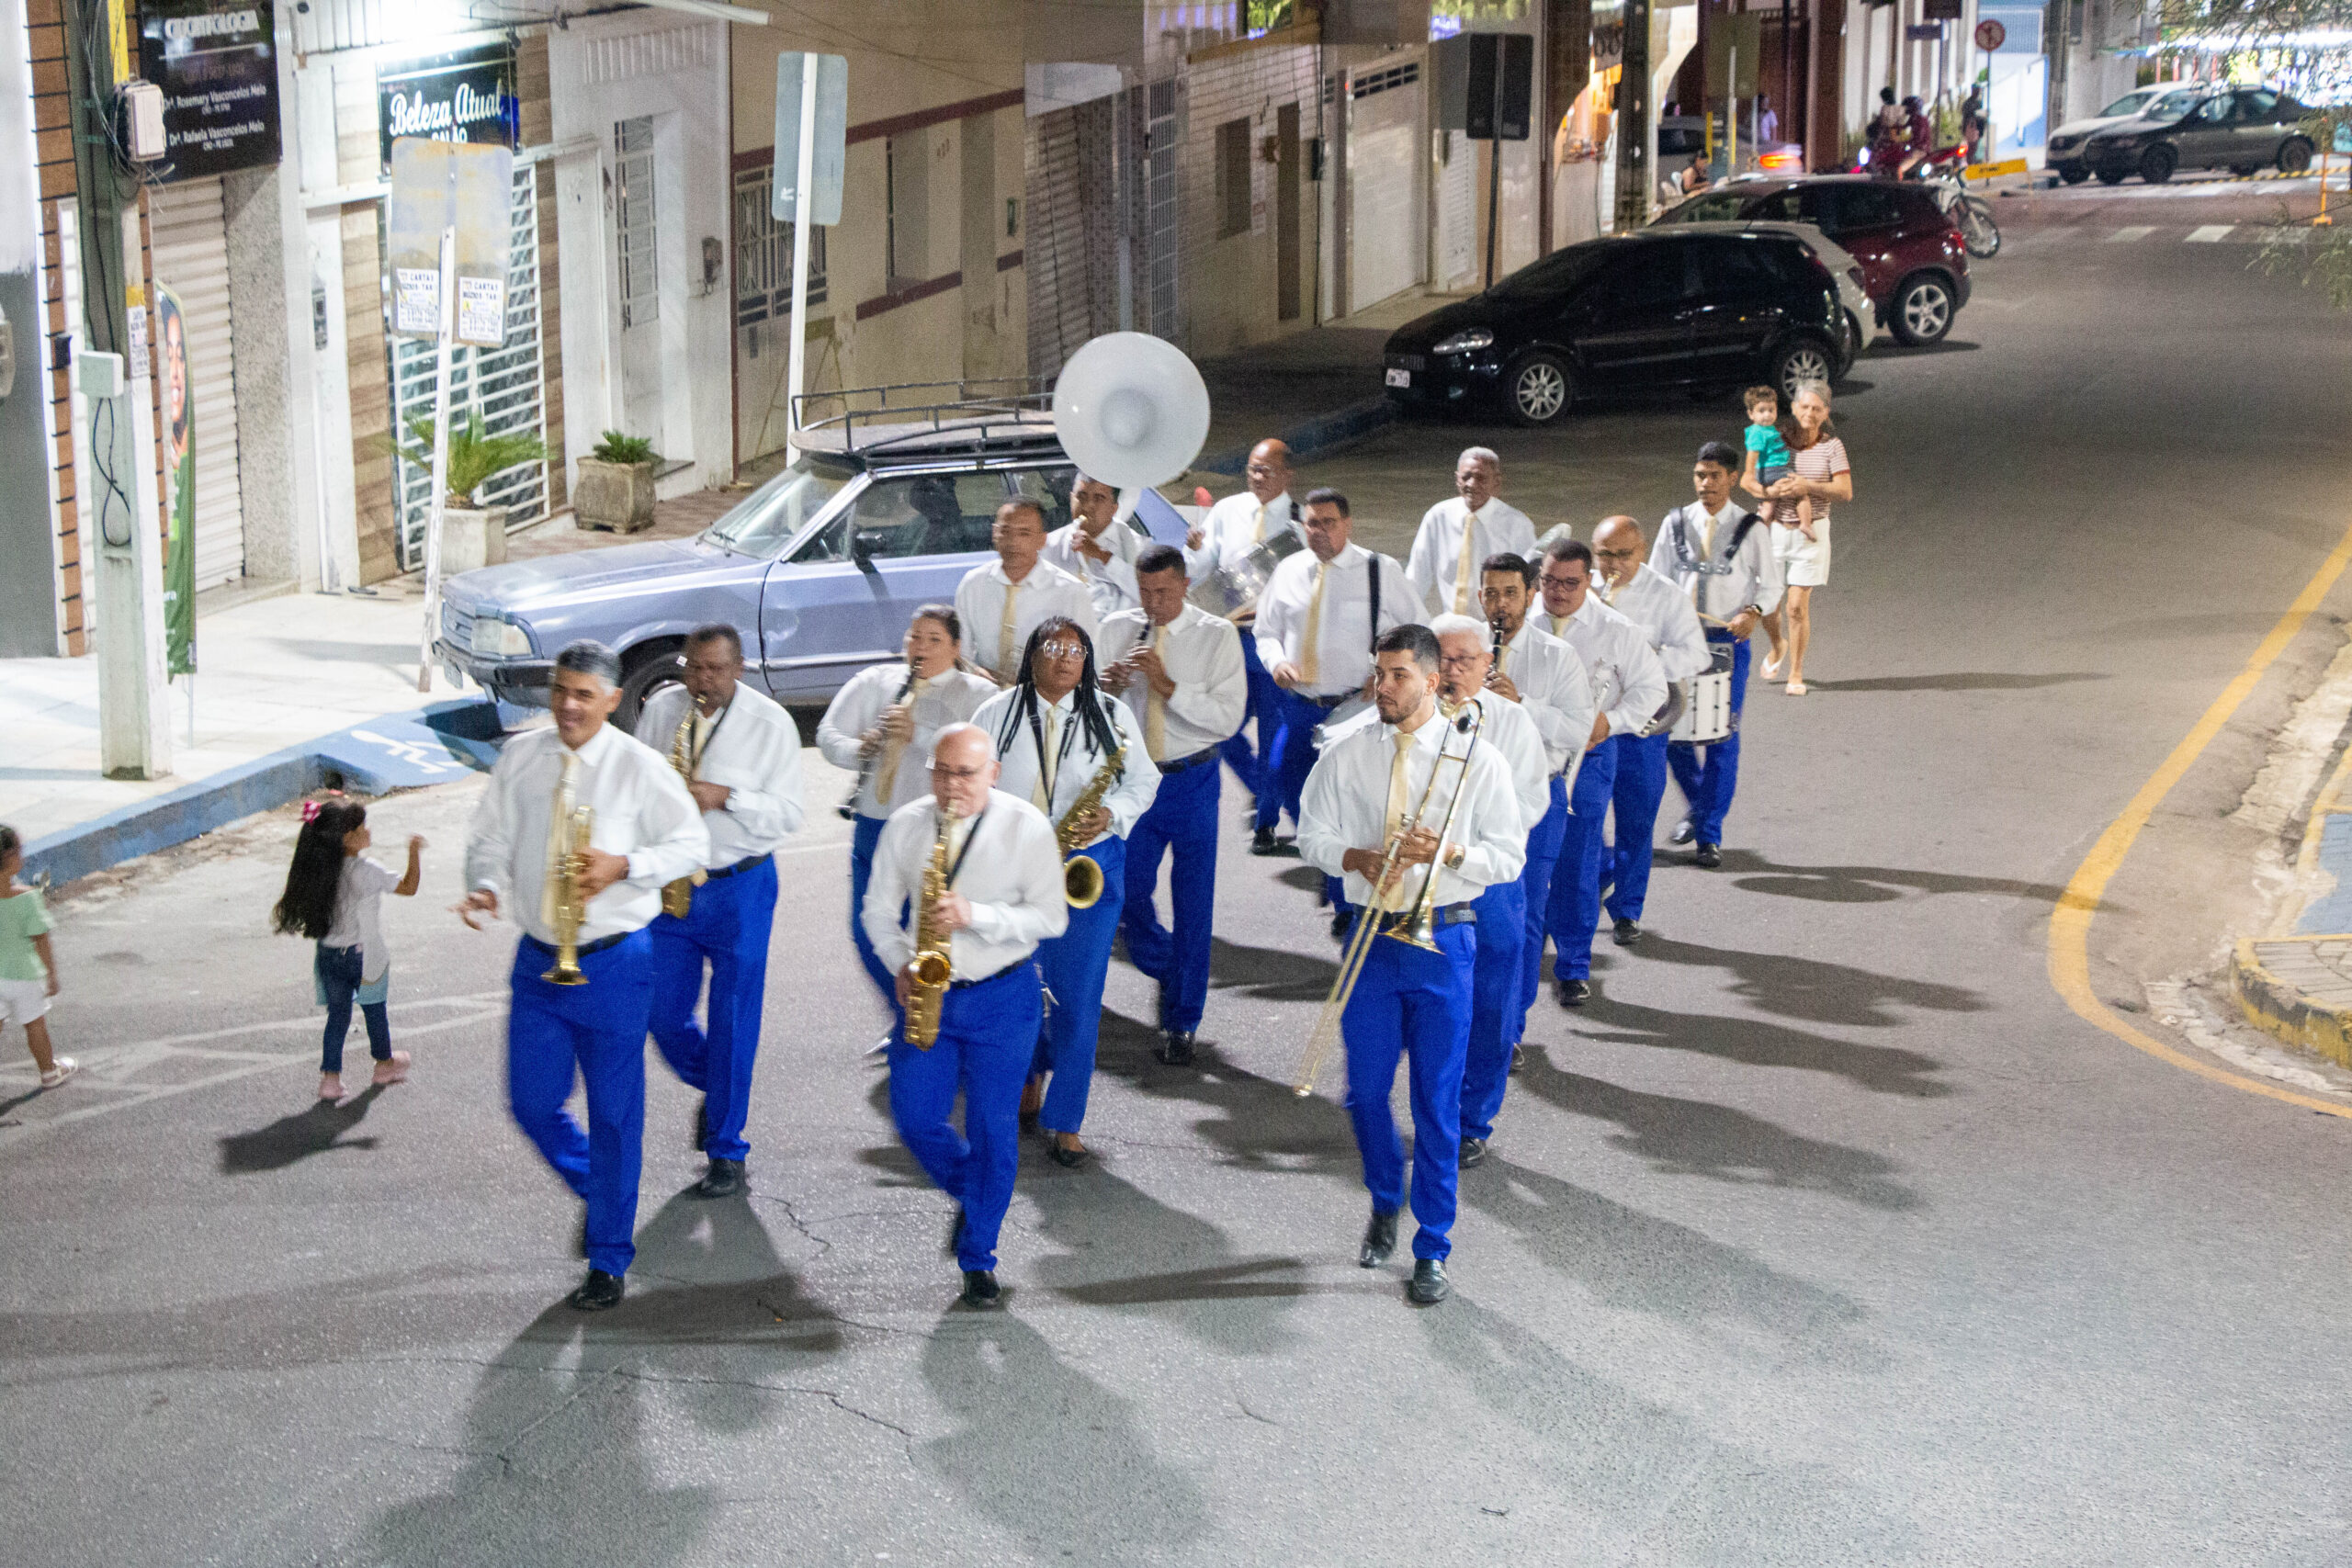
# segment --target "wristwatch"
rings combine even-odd
[[[1447,870],[1459,871],[1466,855],[1466,847],[1459,843],[1448,845],[1442,858],[1442,863]]]

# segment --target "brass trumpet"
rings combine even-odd
[[[556,810],[563,825],[564,851],[557,865],[548,869],[555,879],[554,922],[557,937],[557,961],[540,978],[560,987],[575,987],[589,984],[579,964],[578,938],[585,918],[587,901],[581,894],[580,886],[585,857],[591,847],[594,816],[593,807],[574,805],[568,775],[557,797]]]

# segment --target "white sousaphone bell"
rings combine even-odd
[[[1131,514],[1137,491],[1170,481],[1188,470],[1205,440],[1211,417],[1208,392],[1197,368],[1176,345],[1145,333],[1117,332],[1091,339],[1068,360],[1056,381],[1052,405],[1055,432],[1064,449],[1086,475],[1122,491],[1120,517]]]

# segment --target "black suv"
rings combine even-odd
[[[1385,378],[1390,398],[1408,407],[1430,410],[1496,408],[1516,423],[1537,427],[1557,421],[1578,399],[1667,388],[1769,383],[1787,389],[1807,380],[1833,381],[1847,370],[1851,355],[1836,282],[1810,249],[1794,236],[1770,232],[1684,234],[1652,229],[1568,246],[1511,275],[1481,294],[1419,318],[1393,333],[1385,348]]]

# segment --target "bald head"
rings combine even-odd
[[[1286,444],[1280,439],[1269,438],[1252,447],[1247,462],[1245,476],[1249,491],[1261,503],[1271,502],[1289,490],[1292,478],[1291,455]]]
[[[1602,519],[1593,535],[1593,552],[1597,567],[1614,587],[1621,587],[1635,574],[1647,553],[1647,540],[1641,524],[1631,515],[1618,514]]]
[[[944,727],[934,738],[931,764],[933,798],[951,815],[959,818],[972,817],[985,807],[988,793],[997,781],[999,766],[988,731],[967,721]]]

